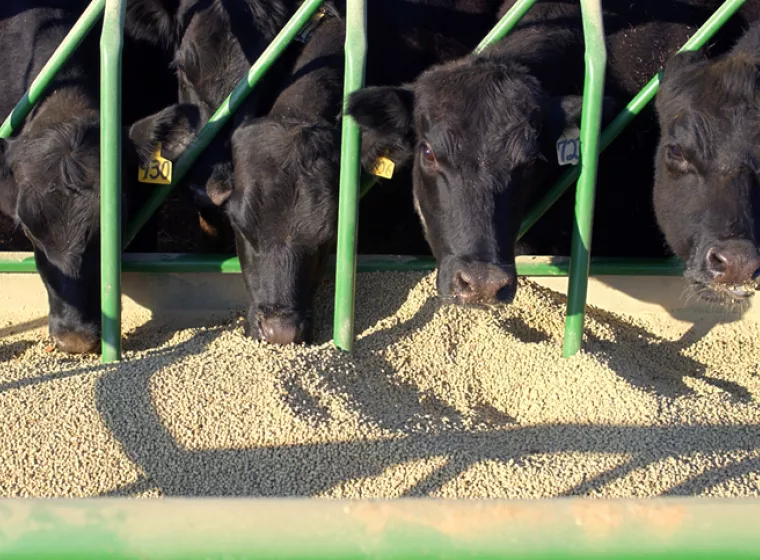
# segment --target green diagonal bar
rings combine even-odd
[[[478,45],[473,52],[478,55],[486,48],[504,38],[519,22],[524,16],[537,2],[537,0],[518,0],[506,14],[502,17],[498,23]]]

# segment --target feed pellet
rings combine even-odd
[[[576,495],[615,497],[670,495],[760,496],[760,324],[717,324],[707,332],[663,317],[635,318],[589,309],[585,351],[571,359],[561,359],[564,297],[523,279],[514,305],[497,309],[464,309],[443,304],[434,294],[434,274],[376,273],[359,275],[356,350],[351,356],[335,350],[330,342],[332,290],[327,284],[317,304],[317,342],[314,346],[276,348],[245,339],[236,316],[219,317],[202,327],[177,331],[149,316],[134,318],[125,340],[125,361],[118,365],[101,365],[97,358],[68,357],[51,348],[41,328],[0,339],[0,496],[298,496],[356,498],[419,496],[455,498],[531,498]]]

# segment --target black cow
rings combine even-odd
[[[73,353],[89,352],[97,347],[100,329],[99,290],[100,280],[99,236],[100,200],[98,48],[99,29],[96,29],[53,82],[44,98],[26,120],[22,129],[12,139],[0,141],[0,210],[17,221],[32,243],[40,274],[48,292],[50,332],[60,350]],[[81,13],[87,2],[40,0],[10,0],[0,4],[0,49],[4,54],[0,63],[3,87],[0,97],[0,114],[7,115]],[[125,218],[147,191],[134,185],[139,160],[147,161],[157,144],[162,143],[165,157],[176,157],[191,139],[199,120],[197,108],[175,105],[135,123],[125,134],[124,170]],[[166,97],[146,86],[135,96],[125,93],[125,120],[144,113],[152,105],[167,106]],[[146,62],[139,57],[150,51],[145,43],[134,47],[139,59],[125,57],[124,82],[127,88],[141,77],[156,85],[156,77],[151,75],[151,58]]]
[[[538,3],[508,37],[483,53],[431,68],[409,85],[367,88],[353,96],[348,110],[364,130],[364,166],[368,167],[382,154],[412,169],[415,202],[431,248],[439,263],[438,293],[460,303],[494,303],[511,301],[517,288],[514,263],[517,232],[526,206],[539,197],[559,173],[555,143],[564,131],[579,127],[583,78],[583,36],[578,2],[546,1]],[[606,116],[629,100],[721,2],[704,0],[678,2],[607,0],[603,3],[608,52]],[[651,163],[658,130],[653,116],[645,116],[602,157],[594,246],[598,254],[662,254],[663,248],[651,210]],[[571,230],[568,204],[545,217],[534,237],[533,249],[542,252],[566,252]],[[718,43],[739,32],[740,19],[722,31]],[[502,7],[502,14],[515,3],[508,0]]]
[[[325,16],[304,46],[267,117],[247,118],[237,127],[231,139],[233,172],[228,181],[209,182],[208,198],[223,208],[233,227],[245,282],[251,301],[247,325],[247,335],[270,342],[283,344],[310,340],[312,299],[323,274],[327,254],[334,244],[337,222],[337,196],[340,138],[337,122],[342,96],[342,78],[345,23],[334,13]]]
[[[708,300],[732,302],[751,296],[760,285],[760,110],[758,99],[760,79],[760,24],[755,24],[729,53],[710,61],[701,53],[678,54],[666,66],[656,104],[662,133],[655,164],[654,204],[658,220],[669,245],[685,264],[685,275],[700,295]]]
[[[226,128],[199,159],[184,183],[187,191],[193,193],[201,211],[202,222],[216,230],[220,224],[214,213],[220,211],[232,223],[245,283],[251,299],[246,332],[250,336],[272,343],[289,343],[309,340],[312,296],[323,272],[325,257],[334,240],[336,226],[339,141],[337,121],[342,95],[343,46],[345,39],[344,21],[335,7],[328,5],[305,44],[293,43],[246,100]],[[184,0],[164,13],[174,20],[175,58],[180,100],[198,106],[205,123],[299,6],[295,0]],[[153,19],[157,33],[166,33],[162,17],[156,17],[154,9],[162,3],[154,3],[141,19],[149,25]]]
[[[414,80],[424,71],[434,65],[460,58],[472,51],[496,22],[500,2],[489,0],[368,0],[367,5],[367,39],[368,43],[366,77],[366,86],[398,86]],[[391,254],[422,255],[430,252],[418,217],[414,209],[411,176],[400,167],[390,180],[382,179],[361,202],[358,238],[358,252],[365,254]],[[365,145],[373,139],[364,135]]]

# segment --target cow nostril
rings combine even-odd
[[[459,269],[454,276],[454,294],[459,297],[465,299],[472,298],[476,292],[474,278],[466,272]]]
[[[284,345],[296,343],[300,342],[298,331],[298,327],[295,321],[278,316],[262,317],[259,322],[259,328],[261,340],[268,343]]]
[[[56,346],[62,351],[69,354],[87,354],[95,351],[99,341],[97,337],[93,335],[69,332],[52,336]]]
[[[710,248],[707,253],[706,258],[707,269],[715,278],[719,278],[725,275],[729,268],[730,264],[729,258],[723,253],[714,248]]]
[[[491,304],[511,300],[514,292],[513,287],[513,281],[511,275],[500,269],[488,265],[472,270],[459,270],[455,272],[453,282],[453,295],[464,303],[476,303]]]

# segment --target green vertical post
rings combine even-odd
[[[581,0],[585,49],[585,77],[580,138],[581,142],[581,170],[577,188],[574,227],[572,243],[568,299],[563,352],[566,357],[576,354],[581,346],[587,294],[596,181],[606,65],[606,51],[601,0]]]
[[[358,227],[358,205],[360,185],[360,155],[361,137],[357,123],[349,116],[344,114],[342,121],[342,135],[339,204],[338,237],[336,255],[336,282],[334,328],[334,343],[340,350],[351,351],[353,347],[356,268],[356,246]],[[367,50],[365,0],[347,0],[345,67],[344,90],[344,104],[351,93],[361,88],[364,82]]]
[[[19,129],[26,117],[42,96],[51,82],[86,37],[97,22],[104,10],[105,0],[93,0],[84,11],[75,24],[33,81],[28,90],[14,108],[10,115],[5,120],[0,128],[0,138],[9,138],[15,131]]]
[[[106,0],[103,27],[100,45],[101,89],[100,95],[101,107],[101,190],[101,299],[102,321],[102,361],[106,363],[120,360],[121,356],[121,144],[121,86],[123,33],[127,0]]]

